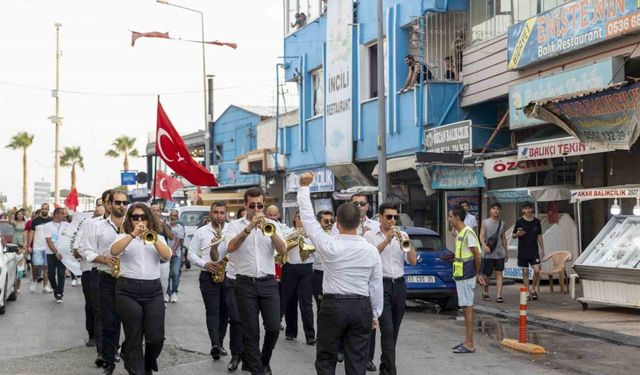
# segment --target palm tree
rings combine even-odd
[[[76,187],[76,164],[80,169],[84,170],[83,156],[82,158],[80,147],[65,147],[63,154],[60,160],[61,166],[67,167],[71,166],[71,191]]]
[[[28,184],[27,177],[28,173],[27,158],[27,150],[32,144],[34,136],[26,132],[19,132],[11,138],[11,142],[5,147],[14,150],[22,149],[23,155],[23,207],[28,207]]]
[[[107,151],[105,155],[109,157],[118,158],[116,157],[124,156],[124,160],[123,165],[125,171],[129,171],[129,156],[134,157],[140,157],[136,148],[135,150],[135,145],[136,138],[130,138],[124,135],[115,139],[112,145],[114,148]]]

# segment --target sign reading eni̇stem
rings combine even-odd
[[[353,147],[352,122],[352,36],[351,32],[353,20],[353,1],[330,0],[327,5],[327,38],[325,91],[326,95],[325,106],[325,130],[326,142],[325,153],[326,165],[338,165],[352,162]]]
[[[508,30],[508,69],[513,70],[520,69],[530,64],[606,41],[635,31],[640,30],[640,13],[637,0],[574,0],[512,26]]]

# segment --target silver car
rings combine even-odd
[[[17,298],[17,263],[16,254],[18,249],[17,245],[11,244],[6,244],[4,240],[0,237],[0,316],[6,312],[6,307],[7,301],[15,301]]]

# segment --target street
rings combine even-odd
[[[636,349],[529,326],[529,340],[545,347],[549,354],[536,357],[514,352],[501,347],[497,341],[503,337],[516,337],[518,327],[509,322],[484,315],[476,315],[476,353],[464,356],[452,354],[449,348],[459,341],[463,332],[462,321],[456,320],[456,312],[436,314],[431,306],[409,308],[404,319],[397,348],[398,374],[437,374],[447,372],[486,374],[600,374],[635,373],[640,364]],[[96,348],[84,347],[85,338],[82,287],[66,287],[64,304],[56,304],[51,294],[29,293],[25,281],[17,302],[9,303],[7,314],[0,319],[0,374],[99,374],[93,363]],[[159,360],[160,374],[180,374],[227,373],[226,367],[229,356],[214,362],[208,354],[210,348],[204,321],[204,308],[197,284],[197,271],[183,271],[179,303],[167,305],[165,346]],[[300,337],[294,342],[285,341],[282,332],[271,365],[275,374],[314,374],[315,347],[307,346]],[[119,363],[116,374],[126,374]],[[376,359],[380,353],[378,335]],[[339,365],[336,373],[343,373],[343,367]]]

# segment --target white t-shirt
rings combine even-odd
[[[160,279],[160,257],[154,245],[147,245],[139,238],[135,238],[128,245],[120,257],[120,275],[124,277],[141,280],[153,280]],[[130,234],[123,233],[117,235],[111,246],[116,242]],[[167,244],[163,236],[157,236],[158,241]]]
[[[69,223],[65,222],[56,223],[52,221],[44,225],[43,231],[45,239],[50,238],[56,247],[63,243],[70,244],[70,239],[67,241],[63,241],[62,239],[66,232],[69,232]],[[47,244],[46,249],[46,253],[50,255],[55,254],[51,250]]]
[[[173,240],[168,240],[167,243],[168,247],[171,249],[177,241],[182,240],[185,238],[185,230],[183,225],[179,223],[178,222],[175,226],[171,226],[169,223],[169,228],[170,228],[174,235],[174,236]],[[180,257],[182,254],[182,246],[179,246],[176,250],[176,256]]]
[[[465,225],[471,227],[472,229],[476,229],[477,227],[477,221],[475,215],[469,212],[467,212],[467,213],[464,220]]]

